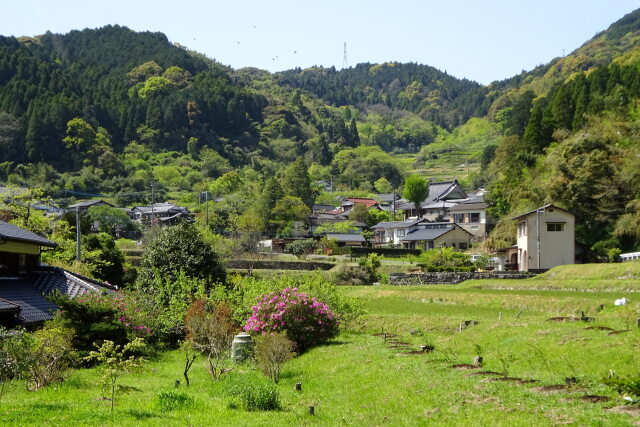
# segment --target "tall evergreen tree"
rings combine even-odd
[[[284,191],[286,195],[300,198],[308,207],[312,207],[316,196],[316,191],[311,186],[311,182],[306,165],[303,158],[301,156],[295,161],[285,170],[283,182]]]
[[[360,140],[358,132],[356,123],[355,118],[352,118],[350,123],[350,127],[349,129],[351,145],[353,146],[357,146],[360,144]]]

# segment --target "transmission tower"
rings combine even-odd
[[[344,43],[344,51],[342,68],[344,69],[348,68],[347,53],[347,45],[345,41]]]

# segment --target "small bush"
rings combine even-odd
[[[297,288],[286,288],[280,292],[273,292],[258,298],[258,303],[252,307],[252,314],[244,327],[245,331],[249,331],[263,333],[282,332],[295,343],[297,352],[303,352],[313,346],[321,344],[339,333],[338,322],[334,313],[328,305],[314,298],[310,298],[304,293],[298,292]]]
[[[345,264],[340,264],[332,275],[332,279],[336,284],[341,285],[359,286],[364,285],[370,285],[377,281],[376,275],[369,269],[360,265],[356,266],[352,266]]]
[[[225,382],[225,392],[230,398],[228,405],[230,409],[242,409],[248,411],[267,411],[280,409],[279,393],[275,384],[263,378],[246,375],[230,376]]]
[[[640,375],[633,376],[627,377],[620,377],[612,372],[607,379],[605,377],[604,383],[609,386],[613,388],[620,393],[626,393],[638,398],[640,398]]]
[[[228,366],[229,362],[231,345],[236,331],[236,325],[233,321],[232,310],[225,303],[220,303],[214,306],[210,304],[205,300],[197,300],[190,305],[187,311],[185,322],[187,330],[187,340],[194,349],[206,357],[207,368],[213,380],[219,380],[221,376],[232,369]]]
[[[32,336],[21,330],[10,331],[0,326],[0,400],[2,397],[5,383],[17,379],[22,378],[28,371],[29,366],[30,352],[32,345]]]
[[[284,252],[292,254],[301,259],[304,259],[307,255],[311,254],[315,251],[317,246],[317,242],[313,239],[304,239],[302,240],[297,240],[287,245]]]
[[[255,348],[255,354],[256,360],[262,372],[276,383],[279,382],[282,365],[293,357],[293,342],[281,334],[265,334],[258,338]]]
[[[169,390],[161,391],[158,395],[156,399],[156,406],[159,410],[164,411],[169,411],[174,410],[180,408],[187,407],[193,404],[193,398],[183,392],[173,389],[175,390]]]
[[[30,390],[36,390],[49,385],[55,382],[62,382],[65,371],[76,361],[76,354],[73,349],[72,342],[74,331],[68,328],[62,327],[53,322],[47,322],[44,327],[33,334],[33,345],[28,359],[27,388]]]
[[[443,247],[441,248],[429,250],[423,253],[419,265],[423,271],[434,272],[471,272],[475,270],[474,266],[469,255],[456,251],[452,248],[448,247]]]
[[[92,293],[84,294],[72,299],[57,292],[50,295],[49,299],[60,308],[57,313],[57,320],[66,327],[74,331],[73,346],[84,355],[94,348],[94,343],[106,340],[110,340],[118,344],[123,344],[137,337],[147,338],[154,333],[148,325],[152,319],[148,318],[145,313],[140,311],[135,301],[121,293],[116,294],[100,295]]]

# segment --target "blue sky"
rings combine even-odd
[[[253,66],[273,71],[317,65],[343,67],[343,44],[347,43],[348,63],[398,61],[432,65],[457,77],[465,77],[484,84],[506,78],[562,55],[564,49],[567,54],[618,19],[640,6],[640,0],[538,0],[534,1],[502,0],[440,0],[350,1],[320,0],[311,2],[302,0],[262,1],[253,0],[217,1],[112,0],[94,1],[21,0],[4,3],[0,17],[0,35],[37,35],[46,32],[65,33],[73,29],[94,28],[109,24],[123,25],[138,31],[161,31],[173,42],[177,42],[235,68]]]

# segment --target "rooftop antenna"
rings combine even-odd
[[[343,69],[348,68],[347,53],[347,44],[348,43],[344,42],[344,49],[343,62],[342,67]]]

